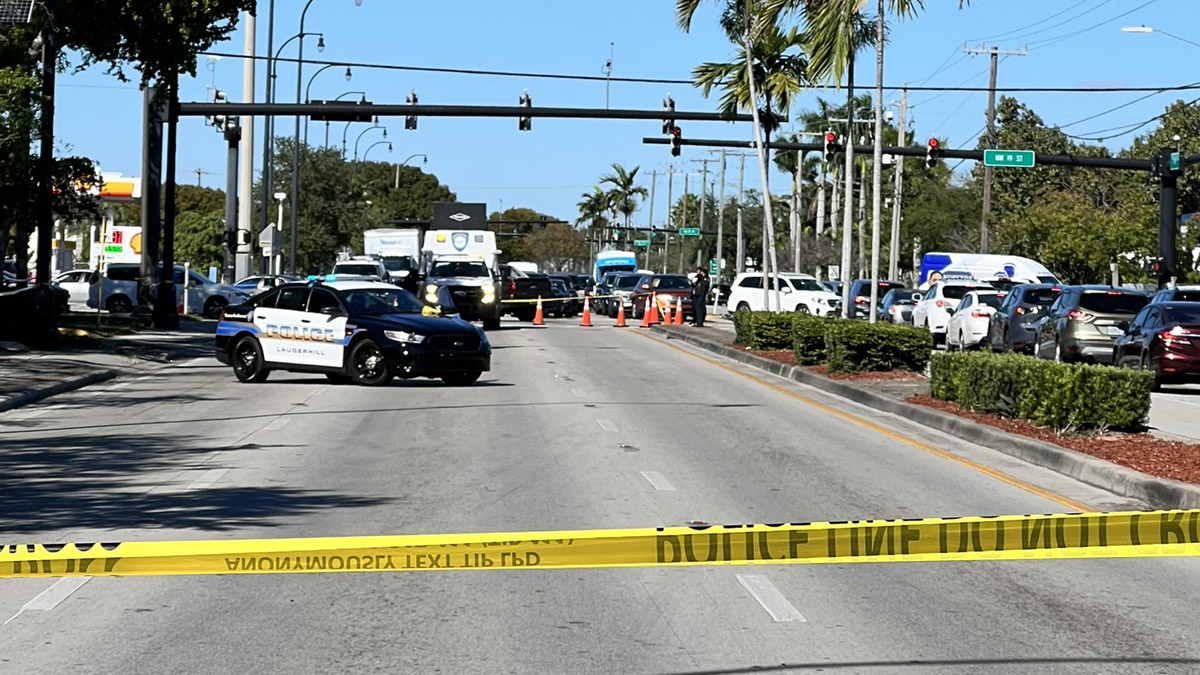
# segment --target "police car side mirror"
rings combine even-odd
[[[325,307],[320,310],[320,313],[332,317],[341,317],[346,316],[346,312],[339,307],[333,306]]]

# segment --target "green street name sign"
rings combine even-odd
[[[717,275],[719,272],[719,263],[717,259],[711,259],[709,266],[709,275]]]
[[[1035,152],[1031,150],[984,150],[984,165],[994,167],[1007,167],[1030,168],[1035,166]]]
[[[633,242],[634,246],[639,247],[646,247],[650,246],[650,240],[646,239],[638,239]]]
[[[681,236],[699,236],[700,232],[699,228],[683,228],[678,231]]]

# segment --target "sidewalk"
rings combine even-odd
[[[183,359],[202,357],[211,354],[215,323],[186,322],[178,332],[155,331],[151,330],[100,339],[98,347],[90,349],[67,349],[56,351],[32,351],[12,343],[0,343],[0,412],[16,408],[127,374],[140,372],[157,365],[164,365]]]

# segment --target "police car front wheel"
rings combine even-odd
[[[240,339],[233,348],[231,362],[234,373],[238,380],[242,382],[257,383],[264,382],[271,372],[265,367],[265,362],[259,344],[254,338],[248,336]]]
[[[351,376],[357,384],[371,386],[380,386],[386,384],[392,379],[392,375],[387,366],[382,351],[377,343],[368,338],[357,343],[351,351],[349,369]]]

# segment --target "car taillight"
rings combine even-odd
[[[976,318],[986,318],[990,315],[988,312],[981,310],[975,310],[971,312],[971,317]]]
[[[939,308],[944,308],[946,305],[945,301],[938,299],[935,304]]]
[[[864,305],[871,301],[861,296],[854,298],[854,304],[859,305]]]
[[[1028,311],[1026,308],[1018,306],[1015,310],[1016,315],[1023,315],[1027,313]]]
[[[1190,335],[1180,326],[1176,326],[1171,329],[1161,333],[1160,336],[1166,346],[1179,345],[1190,345],[1191,343],[1189,339]]]
[[[888,311],[890,315],[895,316],[897,313],[897,309],[895,306],[891,306]]]
[[[1079,310],[1071,310],[1068,314],[1068,319],[1084,322],[1089,322],[1093,320],[1095,316]]]
[[[514,279],[509,282],[509,290],[510,294],[515,294],[517,290],[517,284]]]

